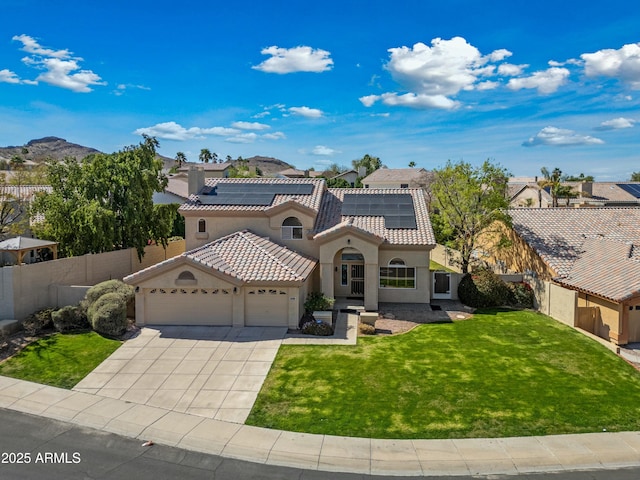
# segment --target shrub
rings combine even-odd
[[[304,304],[305,312],[310,313],[314,311],[331,310],[335,301],[334,299],[327,297],[323,294],[319,292],[313,292],[307,295],[307,299]]]
[[[332,327],[328,324],[324,322],[319,322],[314,320],[314,321],[307,322],[303,325],[301,330],[303,334],[313,335],[318,336],[331,336],[334,332]]]
[[[53,327],[52,316],[54,309],[49,307],[37,311],[28,316],[27,318],[22,321],[22,326],[28,335],[37,335],[43,331]]]
[[[305,312],[301,318],[298,325],[298,328],[301,329],[304,324],[308,322],[313,322],[316,320],[315,319],[311,313]]]
[[[58,332],[65,333],[86,330],[90,327],[82,309],[77,305],[75,306],[66,306],[56,311],[52,312],[51,316],[54,327]]]
[[[467,274],[463,277],[458,286],[458,295],[461,302],[472,307],[478,308],[482,308],[505,305],[508,301],[509,297],[509,290],[506,284],[500,277],[490,270],[486,269],[476,271],[472,274]]]
[[[534,294],[533,290],[529,284],[522,282],[517,283],[506,283],[509,291],[509,304],[515,306],[525,308],[533,308],[534,304]]]
[[[360,323],[359,326],[359,332],[365,335],[373,335],[376,333],[376,329],[374,325],[372,325],[365,323]]]
[[[83,302],[83,306],[88,310],[99,298],[108,293],[116,293],[121,295],[125,298],[127,303],[133,301],[135,295],[134,288],[131,286],[126,284],[119,280],[109,280],[97,284],[91,287],[86,293]]]
[[[87,312],[88,319],[93,329],[98,333],[107,336],[116,337],[121,335],[126,331],[127,323],[127,306],[126,297],[116,292],[111,292],[103,295],[90,306]]]

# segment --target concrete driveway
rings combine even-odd
[[[243,328],[190,326],[186,327],[147,326],[141,330],[137,337],[127,341],[116,351],[78,384],[73,390],[230,422],[244,423],[252,407],[286,333],[288,329],[279,327],[247,327]]]

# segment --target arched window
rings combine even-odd
[[[199,219],[198,222],[198,228],[197,232],[200,233],[205,233],[206,231],[206,220],[202,219]]]
[[[282,239],[285,240],[298,240],[303,238],[303,228],[301,222],[295,217],[287,217],[283,222],[281,229]]]
[[[415,267],[407,267],[403,259],[399,258],[393,258],[389,263],[387,267],[380,267],[379,284],[380,288],[404,288],[415,289],[416,287],[415,274]]]
[[[178,285],[195,285],[197,284],[197,280],[192,272],[188,271],[182,271],[178,276],[175,282],[177,286]]]

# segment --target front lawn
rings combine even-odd
[[[311,433],[378,438],[453,438],[522,436],[588,432],[640,430],[640,372],[594,341],[542,314],[526,311],[487,310],[468,320],[451,323],[422,325],[401,336],[360,338],[357,346],[282,346],[246,424],[271,428]]]
[[[77,334],[57,334],[40,339],[26,346],[23,350],[13,357],[0,364],[0,375],[6,376],[69,389],[74,386],[121,345],[120,341],[107,339],[93,332]]]

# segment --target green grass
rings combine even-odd
[[[57,334],[43,338],[26,346],[23,350],[13,357],[0,364],[0,375],[16,378],[58,387],[70,389],[75,385],[121,345],[121,341],[107,339],[93,332],[75,334]]]
[[[432,260],[430,260],[430,265],[429,267],[430,271],[443,271],[452,272],[454,271],[449,268],[444,266]]]
[[[468,320],[451,323],[422,325],[403,335],[360,338],[357,346],[282,346],[246,424],[300,432],[378,438],[454,438],[522,436],[607,431],[640,430],[640,373],[607,349],[570,328],[541,314],[524,311],[487,310]]]

